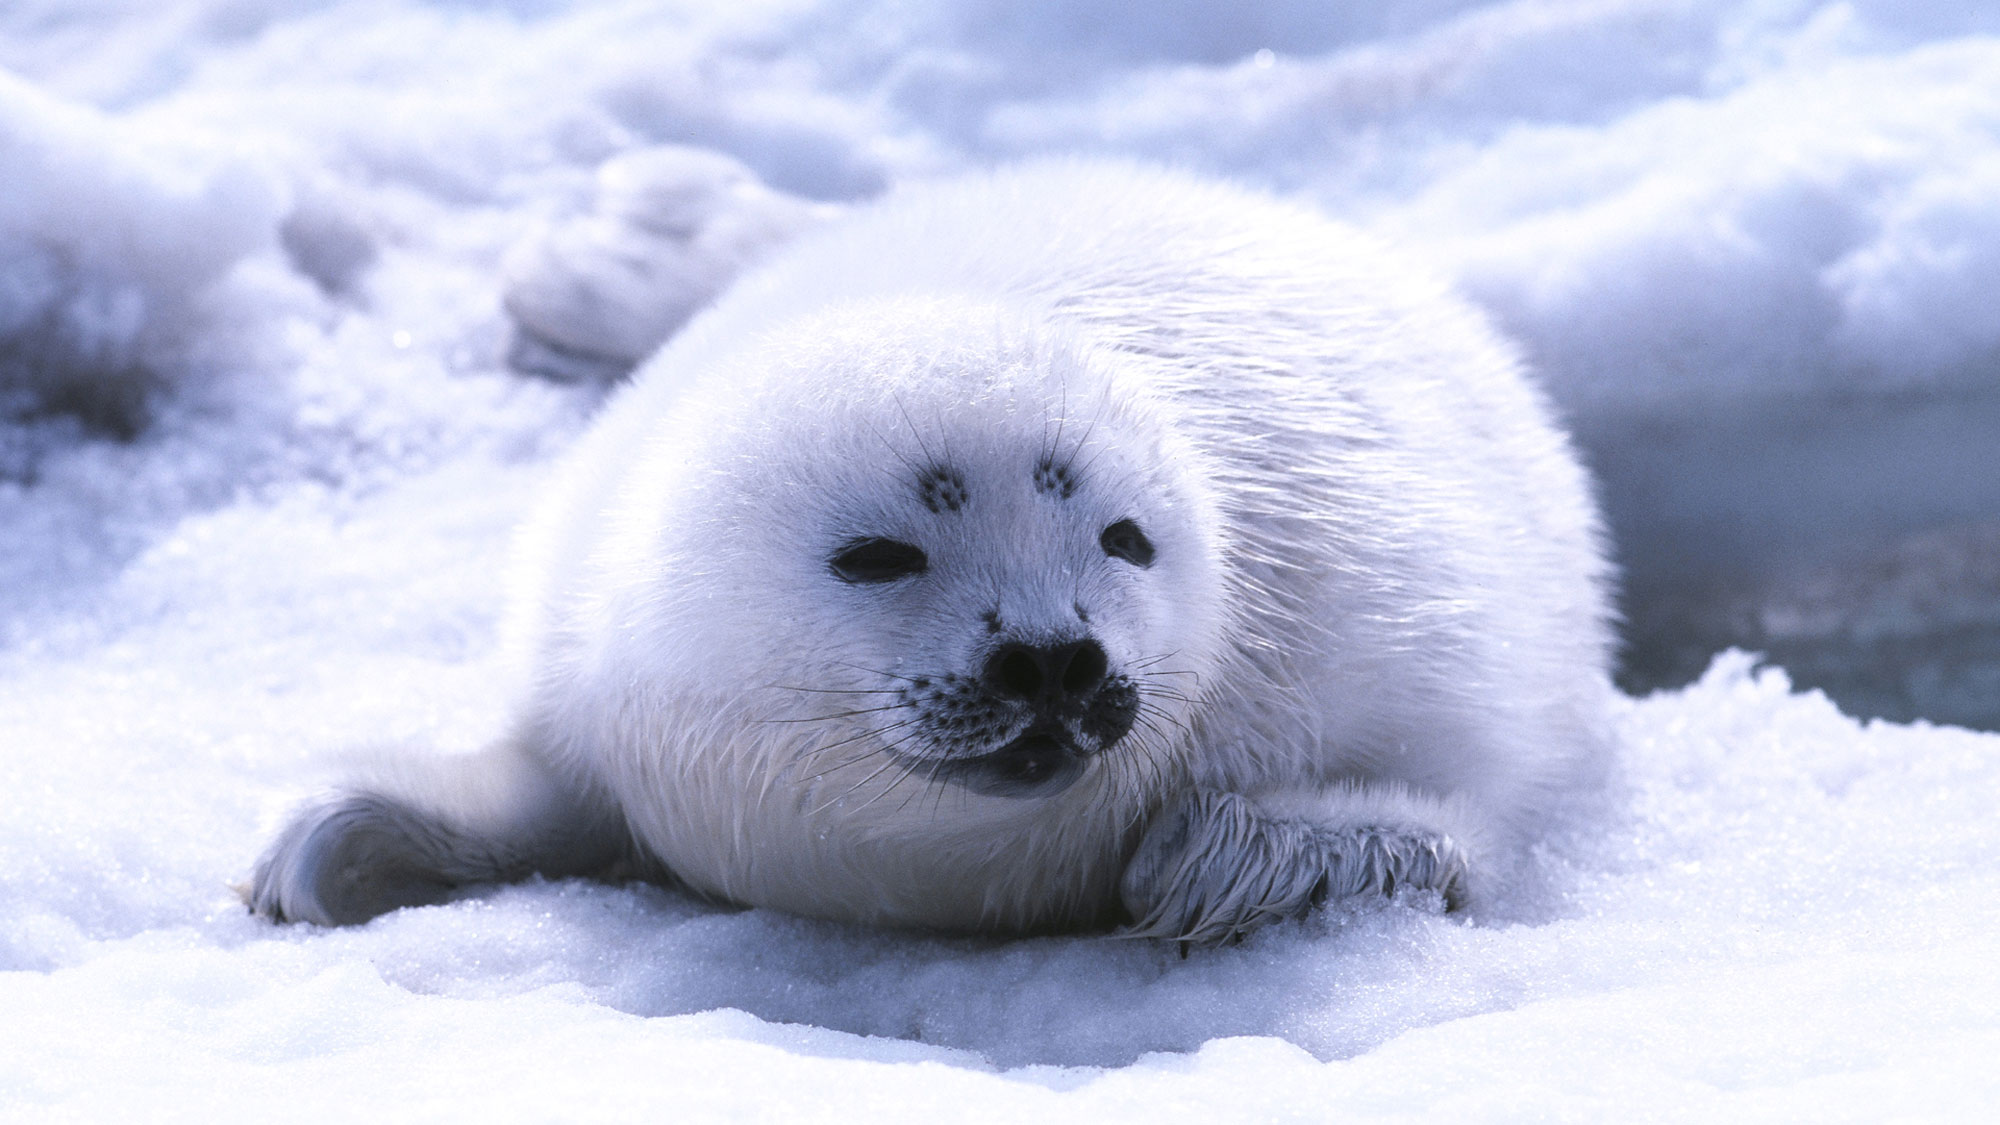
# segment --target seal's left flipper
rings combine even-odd
[[[444,902],[467,885],[520,880],[536,872],[550,877],[607,876],[628,868],[629,836],[614,808],[569,783],[524,747],[510,740],[471,755],[415,757],[301,807],[262,857],[242,895],[253,912],[274,920],[330,925],[358,924],[394,909]]]
[[[1302,916],[1320,903],[1364,896],[1390,896],[1401,890],[1435,893],[1447,910],[1467,904],[1472,873],[1467,843],[1440,827],[1465,818],[1405,790],[1348,785],[1319,793],[1289,793],[1259,800],[1215,789],[1193,789],[1154,820],[1123,875],[1120,894],[1133,921],[1124,934],[1210,946],[1233,940],[1265,924]]]

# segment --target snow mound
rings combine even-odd
[[[739,162],[709,151],[681,146],[650,146],[621,154],[599,166],[593,209],[537,233],[511,251],[505,265],[504,302],[518,332],[508,360],[516,368],[561,378],[612,379],[624,375],[723,290],[741,270],[765,258],[807,228],[839,213],[832,205],[815,205],[769,188]]]
[[[179,374],[198,335],[239,310],[215,307],[217,287],[234,266],[273,244],[282,198],[279,186],[251,160],[187,138],[158,138],[95,111],[54,98],[0,71],[0,166],[7,168],[7,190],[0,194],[0,417],[66,409],[108,428],[130,430],[148,382]]]
[[[1657,406],[1660,399],[1694,398],[1697,405],[1750,396],[1910,391],[1949,386],[1984,388],[2000,347],[2000,310],[1976,300],[2000,265],[2000,225],[1975,200],[1991,198],[2000,141],[2000,41],[1967,39],[1884,56],[1821,59],[1753,77],[1718,97],[1663,100],[1602,127],[1546,126],[1513,129],[1386,219],[1403,233],[1446,245],[1460,279],[1526,339],[1560,396],[1578,410]]]

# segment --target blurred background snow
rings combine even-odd
[[[816,0],[595,4],[542,0],[12,0],[0,5],[0,794],[0,1107],[90,1115],[337,1105],[350,1112],[871,1116],[1311,1117],[1943,1114],[1993,1104],[2000,1004],[2000,737],[1929,724],[2000,725],[2000,8],[1965,3],[1649,0],[1323,2]],[[1599,476],[1629,581],[1619,784],[1609,803],[1575,810],[1542,855],[1543,889],[1508,918],[1475,927],[1392,909],[1325,916],[1196,958],[1104,939],[985,943],[884,934],[697,905],[660,890],[535,884],[338,933],[276,928],[246,918],[229,895],[284,808],[359,751],[475,746],[499,721],[495,633],[510,526],[618,370],[790,234],[904,180],[1058,150],[1151,156],[1265,185],[1387,234],[1456,282],[1517,337],[1572,421]],[[639,244],[656,264],[597,290],[549,265]],[[654,311],[587,340],[562,333],[582,307]]]

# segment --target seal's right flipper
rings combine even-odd
[[[260,860],[243,898],[254,912],[274,920],[333,925],[357,924],[400,907],[442,902],[464,885],[518,880],[536,872],[555,877],[599,874],[615,868],[630,849],[620,818],[588,800],[510,743],[476,755],[422,760],[314,801],[299,810]]]
[[[1189,945],[1214,945],[1230,941],[1271,922],[1299,917],[1324,902],[1409,891],[1434,893],[1446,909],[1458,909],[1467,903],[1472,866],[1466,843],[1437,825],[1463,818],[1410,816],[1402,806],[1427,803],[1400,788],[1376,793],[1372,787],[1345,786],[1317,795],[1286,794],[1264,805],[1239,793],[1195,788],[1154,820],[1123,875],[1120,892],[1132,922],[1126,935],[1176,940]]]

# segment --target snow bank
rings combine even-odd
[[[1398,5],[1391,33],[1351,43],[1277,34],[1213,65],[1133,67],[1085,99],[1020,98],[992,108],[979,134],[989,151],[1035,151],[1054,145],[1148,152],[1311,192],[1336,211],[1363,216],[1435,257],[1525,339],[1561,399],[1578,410],[1817,389],[1888,391],[1950,383],[1983,387],[2000,343],[2000,312],[1975,297],[2000,255],[1988,199],[2000,132],[2000,15],[1974,7],[1516,0],[1495,5]]]
[[[1715,0],[1509,0],[1503,3],[1413,2],[1331,17],[1315,4],[1208,5],[1190,0],[1136,19],[1119,4],[768,3],[749,5],[325,5],[284,19],[281,7],[188,3],[180,19],[142,19],[149,5],[25,6],[9,61],[63,95],[121,105],[152,134],[225,133],[282,161],[296,202],[286,236],[299,266],[322,280],[348,272],[380,242],[418,240],[494,206],[542,220],[587,211],[594,170],[608,158],[659,141],[705,145],[736,157],[772,187],[821,199],[866,196],[898,177],[1053,148],[1150,154],[1307,193],[1412,245],[1459,279],[1523,337],[1563,402],[1582,411],[1803,391],[1891,392],[1947,386],[1982,390],[2000,343],[2000,313],[1978,298],[2000,267],[2000,230],[1984,202],[2000,177],[2000,14],[1955,4],[1730,4]],[[121,169],[120,218],[196,282],[268,237],[274,201],[237,198],[255,189],[241,166],[199,181],[200,215],[158,210],[174,199],[155,165]],[[111,122],[51,124],[92,115],[13,80],[0,104],[9,131],[59,135],[72,163],[109,160]],[[88,34],[117,41],[129,59],[121,81],[72,43]],[[193,227],[203,253],[187,255],[164,233],[201,220],[230,224],[222,239]],[[29,198],[62,198],[75,175],[40,182]],[[84,256],[96,261],[123,236],[104,232]],[[73,215],[105,214],[105,204],[74,200]],[[55,233],[28,218],[0,227]]]
[[[211,306],[212,291],[231,268],[275,240],[279,189],[256,165],[217,146],[186,138],[159,138],[81,106],[64,102],[0,71],[0,166],[6,169],[6,190],[0,193],[0,418],[62,408],[114,429],[131,429],[147,381],[192,373],[187,352],[203,320],[242,315],[240,310]]]
[[[1854,656],[1856,636],[1990,704],[1993,543],[1999,358],[2000,16],[1984,5],[1688,0],[1411,0],[1330,17],[1322,3],[1124,5],[848,0],[677,3],[18,0],[0,13],[0,793],[0,1108],[23,1114],[331,1112],[513,1117],[607,1115],[1098,1117],[1971,1116],[2000,1095],[1987,1062],[1999,1045],[2000,736],[1857,721],[1732,655],[1691,688],[1626,706],[1616,790],[1564,823],[1540,858],[1541,889],[1486,926],[1384,908],[1329,914],[1192,957],[1106,938],[991,943],[876,932],[700,905],[659,889],[532,883],[334,933],[254,922],[231,894],[285,809],[359,752],[454,752],[492,735],[501,703],[495,637],[509,529],[598,394],[511,372],[503,264],[551,245],[601,251],[658,204],[621,196],[619,170],[688,144],[702,229],[754,234],[646,281],[695,305],[779,225],[760,206],[863,198],[898,179],[1051,149],[1149,153],[1299,193],[1398,238],[1457,278],[1517,334],[1586,428],[1628,541],[1661,580],[1873,539],[1886,577],[1840,568],[1737,611]]]
[[[1393,226],[1446,243],[1464,282],[1525,337],[1560,393],[1579,410],[1697,394],[1705,402],[1806,391],[1891,392],[1953,384],[1987,390],[2000,342],[2000,309],[1977,299],[2000,270],[2000,229],[1989,206],[2000,157],[2000,40],[1965,40],[1915,48],[1888,57],[1830,58],[1758,75],[1719,97],[1662,100],[1600,128],[1540,127],[1511,129],[1466,166],[1440,178],[1389,220]]]

